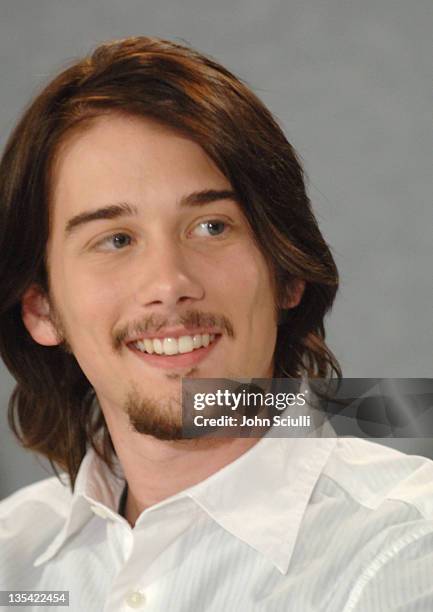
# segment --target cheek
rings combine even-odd
[[[261,358],[266,361],[272,358],[275,346],[277,329],[277,314],[275,304],[275,292],[270,271],[262,255],[257,249],[251,247],[237,254],[236,265],[232,264],[235,259],[231,258],[219,267],[212,293],[221,305],[225,312],[231,319],[241,341],[238,346],[239,350],[248,354],[247,360],[255,360]],[[223,295],[224,301],[220,303]]]
[[[73,343],[75,338],[79,338],[84,342],[90,338],[95,339],[99,342],[107,340],[107,333],[115,320],[119,307],[118,302],[123,290],[118,281],[107,282],[107,278],[102,274],[91,274],[78,270],[65,270],[62,283],[57,283],[56,301],[63,315]],[[104,329],[104,337],[100,336]]]
[[[107,381],[117,381],[118,375],[114,352],[112,348],[112,331],[118,317],[119,310],[118,296],[122,294],[122,289],[116,283],[107,283],[104,278],[82,275],[69,275],[67,283],[63,285],[61,310],[70,346],[81,368],[96,391],[100,392],[107,387]]]
[[[272,326],[275,322],[275,304],[274,291],[269,270],[261,255],[254,251],[238,261],[236,265],[231,264],[229,268],[230,272],[230,293],[234,302],[237,302],[239,306],[239,312],[243,312],[245,316],[249,313],[254,318],[260,318],[268,324]]]

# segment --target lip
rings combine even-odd
[[[133,343],[128,343],[128,349],[147,364],[164,369],[180,369],[190,367],[196,365],[206,358],[213,350],[219,342],[222,334],[217,334],[213,342],[206,347],[202,347],[191,351],[193,352],[174,355],[164,355],[150,354],[142,352],[133,346]],[[178,336],[174,336],[170,334],[170,337],[179,337],[180,335],[195,335],[192,333],[186,334],[184,329],[183,333]],[[157,335],[146,336],[152,338],[157,338]],[[167,330],[162,337],[168,337]],[[209,333],[207,332],[194,332],[197,333]]]

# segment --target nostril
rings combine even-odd
[[[183,303],[191,301],[194,299],[188,296],[183,296],[179,298],[178,302]]]

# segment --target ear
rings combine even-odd
[[[50,306],[48,298],[45,293],[39,285],[33,284],[27,289],[22,298],[21,303],[21,313],[24,324],[26,328],[34,340],[41,345],[50,346],[59,345],[62,341],[50,317]]]
[[[283,309],[291,309],[296,307],[300,302],[303,296],[305,289],[306,284],[304,280],[298,278],[294,278],[291,282],[287,290],[287,296],[284,300],[282,306]]]

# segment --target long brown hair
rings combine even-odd
[[[102,44],[90,55],[69,67],[48,84],[27,109],[8,141],[0,166],[0,354],[17,383],[9,405],[9,423],[23,445],[46,456],[53,465],[68,471],[73,486],[79,465],[90,443],[110,466],[113,455],[111,440],[92,388],[73,355],[60,347],[45,347],[36,343],[24,327],[21,315],[21,298],[28,287],[36,282],[48,293],[48,276],[45,256],[49,225],[49,197],[50,175],[56,151],[67,134],[98,115],[114,111],[152,118],[179,131],[199,144],[231,182],[262,251],[275,274],[278,305],[290,290],[293,279],[305,279],[306,287],[301,303],[297,307],[282,314],[275,352],[275,377],[299,377],[305,372],[311,377],[340,376],[339,365],[325,344],[324,316],[331,307],[338,287],[338,274],[332,255],[320,232],[306,193],[302,168],[293,149],[269,111],[245,85],[221,65],[188,47],[155,38],[138,37]]]

